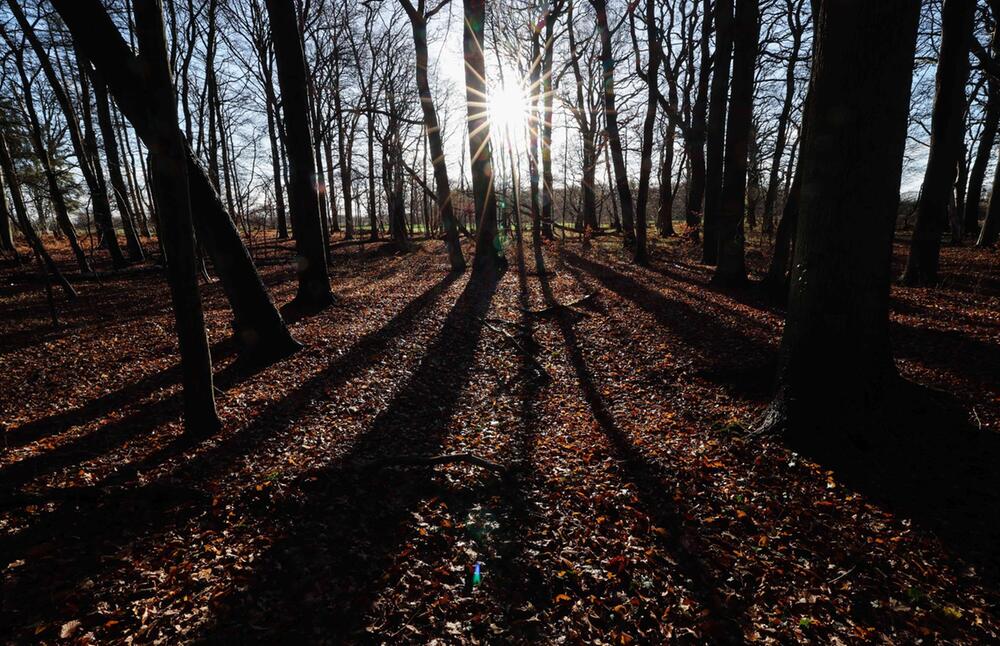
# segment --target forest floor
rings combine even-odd
[[[1000,432],[1000,252],[946,246],[942,288],[892,290],[892,338],[902,375],[923,386],[955,393],[966,416],[940,453],[881,457],[867,470],[842,470],[792,451],[780,438],[747,435],[769,400],[783,314],[754,293],[714,291],[696,248],[683,239],[654,240],[650,268],[629,265],[615,238],[607,236],[585,250],[577,241],[548,243],[536,257],[529,244],[498,279],[474,283],[448,271],[441,241],[425,241],[405,255],[379,245],[336,242],[330,266],[337,305],[291,325],[304,350],[256,373],[234,362],[226,303],[217,282],[204,288],[223,432],[193,440],[181,434],[176,346],[168,292],[160,272],[136,271],[76,283],[81,297],[73,304],[57,301],[61,325],[53,328],[41,286],[30,269],[0,269],[0,425],[6,426],[0,469],[0,548],[4,569],[2,622],[5,641],[104,643],[264,642],[273,643],[764,643],[997,643],[1000,638],[1000,539],[996,447]],[[295,287],[288,246],[259,254],[262,274],[278,304],[291,300]],[[408,467],[372,463],[387,457],[467,452],[505,466],[504,474],[464,463]],[[751,250],[750,265],[761,270],[765,257]],[[479,562],[481,582],[469,573]]]

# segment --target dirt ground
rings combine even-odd
[[[204,287],[223,432],[193,440],[181,435],[178,371],[169,296],[161,271],[139,270],[82,281],[62,249],[58,256],[81,295],[73,304],[56,297],[60,326],[54,326],[33,267],[0,268],[0,425],[6,430],[0,468],[0,552],[4,569],[2,621],[6,641],[108,643],[264,642],[371,643],[789,643],[984,643],[1000,641],[1000,584],[996,445],[1000,434],[1000,252],[944,247],[942,288],[892,288],[892,340],[900,373],[916,385],[953,394],[967,416],[948,452],[921,466],[878,464],[859,474],[792,451],[780,438],[747,435],[769,399],[783,313],[751,290],[729,293],[709,288],[710,271],[685,239],[652,240],[652,266],[637,269],[609,236],[586,248],[574,240],[508,249],[510,268],[495,279],[471,284],[468,274],[449,274],[441,241],[422,241],[407,255],[379,245],[335,241],[330,266],[337,305],[291,324],[304,350],[261,371],[242,368],[228,339],[228,307],[217,282]],[[291,245],[256,251],[264,279],[279,305],[294,296]],[[502,465],[501,473],[463,462],[429,467],[385,464],[400,456],[470,453]],[[765,255],[750,251],[750,264],[760,272]]]

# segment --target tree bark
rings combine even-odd
[[[760,430],[781,431],[812,446],[842,447],[846,435],[865,432],[896,375],[889,343],[890,256],[905,144],[911,80],[920,5],[919,0],[821,0],[815,16],[816,38],[810,94],[806,109],[801,157],[802,189],[788,313],[779,356],[778,389]]]
[[[452,271],[460,271],[465,270],[466,264],[462,251],[454,213],[442,138],[436,110],[428,79],[428,66],[429,60],[427,38],[427,25],[424,13],[424,1],[420,0],[418,8],[414,8],[409,0],[400,0],[411,22],[416,56],[416,79],[424,121],[424,128],[429,146],[435,182],[436,198],[443,227],[445,231],[445,243]]]
[[[749,146],[752,133],[754,71],[758,46],[760,15],[758,0],[738,0],[734,26],[734,48],[732,68],[732,83],[726,137],[725,168],[718,222],[718,265],[711,281],[716,285],[739,286],[747,281],[744,250],[744,220]]]
[[[730,61],[733,45],[733,0],[715,0],[714,19],[716,27],[716,42],[713,63],[713,73],[710,91],[708,121],[706,131],[706,186],[703,223],[703,263],[711,265],[718,263],[718,223],[721,208],[724,174],[724,157],[726,134],[727,102],[730,72]]]
[[[297,261],[299,282],[296,302],[311,309],[325,307],[333,301],[327,270],[325,244],[317,194],[314,186],[315,170],[309,127],[309,113],[304,56],[298,32],[294,0],[266,0],[271,22],[285,121],[290,178],[290,209],[296,236]]]
[[[601,45],[601,58],[603,67],[604,101],[606,128],[615,175],[615,182],[621,209],[621,221],[623,228],[625,245],[630,247],[636,243],[635,234],[634,209],[623,153],[618,120],[614,82],[615,57],[612,48],[611,34],[608,21],[606,0],[591,0],[597,15],[597,22]]]
[[[647,94],[646,109],[642,131],[640,171],[636,213],[636,242],[633,257],[635,263],[642,266],[649,263],[646,240],[649,187],[652,168],[652,153],[658,94],[659,68],[662,56],[655,20],[655,0],[646,0],[645,9],[646,37],[648,48],[648,66],[646,72]]]
[[[937,284],[941,238],[948,219],[947,210],[955,179],[959,158],[963,149],[965,114],[965,87],[970,70],[969,57],[976,4],[974,0],[945,0],[942,10],[941,27],[941,44],[936,76],[936,91],[932,116],[930,149],[906,266],[901,282],[909,286]]]
[[[697,229],[703,218],[703,204],[706,197],[706,159],[705,155],[706,133],[706,121],[711,63],[709,44],[713,23],[711,9],[711,0],[703,0],[701,41],[699,45],[700,57],[700,68],[695,100],[692,106],[691,124],[684,142],[690,164],[690,179],[687,187],[686,222],[688,234],[697,240]]]
[[[991,153],[993,149],[1000,121],[1000,88],[997,81],[990,76],[987,80],[987,100],[983,125],[974,162],[970,171],[963,218],[963,235],[975,237],[978,233],[983,185]]]
[[[466,97],[468,119],[470,163],[476,212],[478,224],[475,259],[473,271],[474,275],[487,277],[504,267],[506,263],[498,230],[496,201],[494,190],[489,116],[486,107],[487,88],[484,50],[485,0],[463,0],[464,17],[463,38],[463,48],[465,63]]]
[[[993,188],[987,211],[986,217],[980,230],[976,245],[982,248],[993,246],[997,241],[1000,234],[1000,194],[1000,163],[998,163],[993,176]]]
[[[222,427],[215,406],[211,358],[197,282],[194,233],[184,140],[177,128],[176,98],[167,57],[160,0],[133,0],[145,82],[143,87],[150,100],[149,116],[152,134],[148,141],[153,186],[167,258],[167,270],[181,355],[185,430],[190,433],[202,434],[216,432]]]

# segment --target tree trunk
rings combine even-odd
[[[479,220],[473,274],[487,276],[500,269],[506,264],[498,231],[495,193],[493,189],[493,175],[489,116],[485,104],[487,93],[486,70],[484,51],[485,0],[463,0],[464,15],[463,48],[465,63],[466,95],[469,135],[468,135],[475,208]]]
[[[991,153],[993,149],[1000,121],[1000,93],[999,82],[991,77],[987,79],[987,100],[983,125],[974,162],[970,171],[963,218],[963,235],[975,237],[979,230],[979,222],[983,184]]]
[[[542,75],[542,95],[543,117],[541,144],[542,168],[542,236],[547,240],[553,240],[553,188],[552,153],[553,107],[554,93],[552,87],[552,81],[554,50],[554,31],[557,18],[557,12],[550,7],[545,19],[545,36]]]
[[[997,241],[1000,234],[1000,194],[1000,163],[998,163],[994,172],[993,181],[993,187],[987,211],[987,214],[979,233],[976,245],[982,248],[993,246]]]
[[[963,148],[965,113],[965,87],[969,73],[969,55],[976,3],[972,0],[945,0],[942,10],[940,53],[936,76],[936,91],[932,116],[930,149],[905,271],[901,280],[908,285],[932,285],[937,283],[941,238],[947,222],[947,211],[959,160]]]
[[[726,116],[730,69],[730,61],[733,45],[733,0],[716,0],[714,14],[716,29],[716,42],[713,63],[713,73],[710,92],[708,121],[706,131],[707,150],[706,157],[706,188],[704,204],[703,233],[703,263],[711,265],[717,264],[719,243],[718,228],[722,199],[724,175],[724,157],[726,138]]]
[[[402,0],[411,22],[416,55],[416,78],[427,138],[430,150],[435,182],[436,198],[445,232],[445,240],[450,266],[453,271],[465,270],[466,264],[461,248],[457,225],[454,214],[443,144],[435,106],[428,79],[428,53],[426,20],[422,13],[423,2],[420,3],[421,11],[415,10],[408,0]]]
[[[119,247],[111,218],[111,211],[106,192],[99,183],[81,133],[74,108],[65,89],[52,64],[47,51],[39,40],[18,3],[12,2],[7,4],[35,54],[64,116],[75,155],[92,199],[95,220],[101,232],[104,246],[108,251],[115,269],[123,267],[126,263]],[[25,102],[29,109],[33,125],[39,122],[34,110],[32,94],[28,89],[29,84],[22,72],[22,78],[25,82]],[[63,221],[61,211],[65,211],[62,194],[53,197],[59,220]],[[81,100],[89,105],[89,92],[84,84]],[[23,53],[18,53],[17,58],[18,66],[23,67]],[[71,243],[75,244],[75,234],[67,233]],[[42,163],[46,166],[50,165],[50,160],[47,156]],[[54,178],[49,183],[50,189],[56,186]],[[85,84],[86,80],[81,70],[81,78]],[[64,221],[69,222],[67,213]]]
[[[30,138],[46,179],[49,195],[55,214],[56,220],[61,230],[68,240],[81,273],[86,274],[93,273],[88,260],[79,242],[69,216],[68,210],[63,191],[58,182],[56,172],[52,164],[47,145],[43,138],[43,134],[33,99],[31,85],[22,65],[18,65],[25,93],[24,104],[29,120],[29,126]]]
[[[752,129],[754,71],[758,46],[760,16],[758,0],[738,0],[734,26],[734,48],[732,68],[732,85],[726,136],[725,167],[722,193],[718,221],[718,265],[711,281],[716,285],[741,286],[747,281],[744,250],[744,209],[747,183],[748,153]]]
[[[346,141],[346,130],[342,102],[340,80],[340,63],[339,58],[334,61],[335,69],[334,73],[335,85],[333,94],[335,114],[337,122],[337,135],[338,155],[340,162],[340,173],[345,215],[345,240],[352,240],[354,223],[353,216],[352,173],[351,153]]]
[[[136,230],[134,213],[129,199],[127,186],[121,171],[122,164],[118,148],[115,130],[112,123],[109,102],[104,77],[87,62],[87,71],[90,75],[94,90],[99,129],[102,135],[110,180],[125,234],[129,259],[133,262],[141,262],[144,258],[144,252]]]
[[[266,113],[271,154],[271,164],[273,176],[278,239],[283,240],[288,239],[288,231],[283,183],[282,179],[281,156],[279,150],[279,140],[277,132],[277,120],[276,109],[277,101],[273,89],[273,78],[269,64],[262,65],[267,71],[264,78]]]
[[[773,218],[779,180],[778,173],[784,151],[795,91],[795,68],[801,49],[803,28],[800,16],[803,0],[787,0],[787,19],[792,37],[792,43],[785,78],[785,92],[778,121],[774,150],[772,156],[762,218],[762,229],[764,234],[770,234],[773,229]]]
[[[301,347],[291,336],[269,296],[238,233],[205,172],[200,166],[189,146],[185,146],[188,180],[198,239],[208,251],[234,315],[234,335],[243,357],[254,362],[267,362],[288,354]],[[143,141],[159,135],[149,114],[157,109],[143,90],[144,80],[140,62],[131,52],[98,0],[51,0],[68,27],[76,44],[94,65],[101,70],[118,105]]]
[[[648,257],[646,240],[648,200],[650,180],[652,168],[652,150],[657,107],[659,72],[661,57],[659,38],[656,27],[655,5],[654,0],[646,0],[645,9],[646,35],[648,47],[648,65],[646,73],[647,91],[646,111],[642,131],[640,173],[637,199],[636,218],[636,242],[632,261],[639,265],[648,265]]]
[[[895,375],[889,340],[890,256],[905,145],[911,82],[920,0],[821,0],[815,16],[816,31],[811,90],[806,109],[801,157],[802,189],[788,313],[779,356],[778,390],[763,423],[763,430],[782,431],[814,446],[841,447],[846,434],[864,432]]]
[[[705,154],[706,132],[706,120],[711,62],[709,46],[713,23],[710,0],[704,0],[701,39],[699,46],[700,52],[700,63],[698,83],[695,100],[692,107],[691,126],[685,138],[685,145],[690,163],[690,179],[687,187],[686,222],[688,234],[697,240],[697,228],[702,221],[703,213],[703,204],[706,194],[706,161]]]
[[[673,164],[675,135],[676,129],[672,124],[668,124],[668,132],[664,145],[663,158],[660,171],[657,225],[661,237],[671,237],[676,235],[673,225],[672,212],[674,197],[672,181],[672,170]]]
[[[618,121],[614,83],[615,60],[612,48],[611,34],[608,22],[606,0],[590,0],[596,11],[601,44],[601,57],[603,68],[604,102],[607,137],[615,174],[615,182],[621,207],[621,221],[623,228],[625,245],[630,247],[635,244],[634,208],[623,153]]]
[[[789,285],[788,279],[790,270],[789,262],[792,255],[799,210],[799,206],[801,183],[801,164],[797,169],[785,203],[781,219],[778,225],[773,252],[768,271],[762,282],[762,287],[775,301],[786,302],[788,297]]]
[[[152,136],[148,139],[153,186],[167,258],[167,269],[181,356],[185,430],[190,433],[202,434],[215,432],[222,427],[215,406],[211,358],[197,282],[194,234],[184,141],[177,127],[176,97],[170,73],[165,44],[160,0],[133,0],[145,82],[142,89],[150,99],[149,115]]]
[[[325,245],[317,194],[314,186],[315,170],[309,127],[309,112],[304,59],[293,0],[266,0],[271,23],[284,112],[290,175],[290,211],[296,235],[296,243],[299,284],[295,302],[310,309],[325,307],[333,301],[327,270]]]

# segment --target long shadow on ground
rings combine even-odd
[[[215,523],[210,497],[201,487],[215,475],[227,473],[238,461],[266,441],[290,432],[302,409],[328,389],[341,385],[377,358],[394,339],[406,333],[459,276],[451,274],[406,305],[396,316],[380,329],[365,336],[322,371],[280,400],[266,407],[249,426],[207,446],[181,463],[168,475],[147,484],[133,485],[135,476],[189,450],[198,448],[201,442],[182,435],[139,461],[125,465],[96,487],[74,492],[63,505],[42,515],[35,523],[15,535],[0,537],[0,551],[10,562],[21,558],[26,562],[6,577],[3,595],[4,624],[25,629],[65,605],[73,608],[74,615],[85,616],[97,602],[93,593],[78,587],[87,580],[102,581],[102,574],[121,564],[112,556],[129,546],[179,527],[199,516],[208,515],[207,523]],[[139,435],[157,423],[144,408],[120,422],[123,434]],[[123,620],[116,630],[133,630],[137,627]],[[53,589],[54,570],[61,572]]]
[[[439,491],[427,469],[381,470],[357,466],[376,457],[406,454],[424,455],[437,453],[443,444],[460,395],[471,372],[485,317],[498,282],[497,277],[480,282],[471,279],[446,319],[440,333],[409,380],[337,465],[305,475],[298,484],[300,496],[284,504],[275,525],[281,537],[259,561],[247,590],[227,601],[219,619],[206,639],[210,642],[301,642],[318,639],[335,642],[351,638],[364,640],[363,628],[367,612],[386,581],[404,574],[390,568],[399,551],[406,549],[407,522],[418,503]]]

